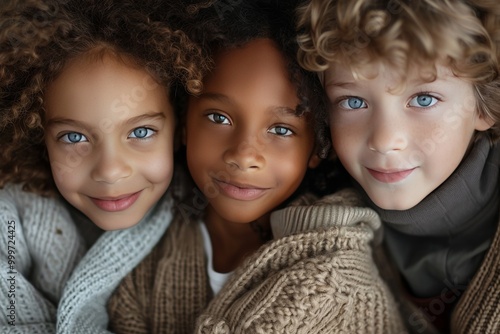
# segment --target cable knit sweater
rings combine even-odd
[[[68,277],[86,250],[85,243],[72,220],[66,206],[60,201],[54,198],[45,198],[35,194],[22,191],[20,185],[9,185],[0,191],[0,220],[2,228],[0,235],[1,240],[0,253],[0,288],[2,295],[2,309],[0,321],[0,333],[55,333],[57,305]]]
[[[112,329],[119,333],[190,333],[194,330],[200,333],[404,333],[401,320],[391,295],[379,276],[371,255],[371,244],[375,233],[380,227],[380,219],[371,209],[352,206],[359,204],[353,192],[344,191],[324,199],[315,205],[290,207],[272,214],[271,221],[275,240],[263,246],[237,269],[215,299],[206,307],[210,297],[201,233],[197,222],[184,221],[178,216],[163,238],[150,255],[130,274],[126,277],[109,301],[108,308]]]

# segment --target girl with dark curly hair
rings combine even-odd
[[[28,0],[2,4],[0,13],[0,171],[0,220],[9,223],[9,235],[2,233],[2,268],[9,266],[16,277],[17,296],[2,276],[1,289],[16,302],[15,317],[11,319],[2,316],[1,325],[14,325],[18,328],[33,331],[38,323],[42,332],[53,331],[55,324],[55,309],[67,278],[87,247],[76,229],[83,229],[83,224],[74,225],[72,219],[88,222],[83,215],[104,230],[125,229],[145,220],[152,227],[159,221],[168,221],[172,198],[166,192],[172,179],[174,142],[177,115],[174,100],[176,92],[186,89],[190,93],[199,93],[203,73],[209,65],[198,48],[181,29],[181,21],[173,9],[179,7],[179,3],[160,1],[76,1]]]
[[[123,3],[84,1],[67,2],[64,6],[49,0],[14,4],[2,12],[2,46],[0,72],[1,115],[0,122],[1,133],[0,188],[9,182],[24,184],[22,189],[43,195],[60,194],[70,203],[85,214],[103,229],[119,229],[134,225],[161,196],[169,185],[172,175],[173,140],[175,121],[173,104],[174,90],[183,85],[192,93],[200,92],[202,71],[206,65],[197,48],[183,32],[175,30],[164,23],[151,21],[150,15],[133,2]]]
[[[295,197],[308,190],[314,191],[317,184],[313,182],[298,190],[308,168],[314,169],[328,150],[324,97],[317,76],[300,68],[296,59],[297,47],[293,16],[294,1],[241,1],[221,13],[221,2],[216,2],[205,11],[201,10],[200,38],[213,54],[215,67],[204,79],[201,95],[189,97],[184,122],[185,159],[194,184],[189,202],[180,203],[171,225],[149,255],[124,278],[108,302],[110,330],[116,333],[245,333],[282,333],[355,332],[396,333],[401,329],[397,311],[386,286],[373,270],[369,245],[380,223],[376,214],[363,206],[353,191],[344,190],[311,205],[311,196]],[[361,280],[350,280],[366,272],[372,273]]]

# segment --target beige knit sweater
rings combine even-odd
[[[475,275],[464,294],[461,298],[452,315],[451,325],[452,333],[462,334],[469,333],[496,334],[500,333],[500,222],[493,242],[479,270]]]
[[[179,218],[174,221],[164,237],[149,256],[123,281],[108,303],[111,328],[117,333],[190,333],[194,331],[200,333],[405,333],[398,311],[386,285],[381,280],[372,258],[370,244],[380,226],[380,219],[371,209],[352,206],[359,204],[352,191],[344,191],[324,199],[315,205],[292,207],[273,213],[271,220],[275,240],[263,246],[235,271],[225,286],[206,308],[210,298],[201,233],[196,222],[184,222]]]

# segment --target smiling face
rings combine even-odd
[[[171,181],[173,169],[173,142],[175,121],[173,111],[165,88],[157,84],[147,72],[128,65],[112,56],[105,55],[102,59],[89,61],[83,56],[72,61],[55,81],[49,85],[45,96],[46,122],[46,144],[53,176],[58,190],[67,201],[86,215],[102,229],[109,230],[128,228],[138,223],[165,192]]]
[[[314,133],[307,118],[295,116],[295,109],[299,101],[284,64],[283,57],[270,40],[257,39],[240,48],[219,54],[216,58],[216,69],[204,82],[204,90],[200,96],[191,98],[187,113],[185,142],[187,147],[188,166],[194,181],[209,201],[209,212],[213,211],[218,218],[229,222],[248,223],[254,221],[268,213],[287,199],[299,186],[309,165],[313,168],[319,160],[314,153]]]
[[[476,111],[476,104],[472,84],[453,75],[447,67],[437,65],[437,79],[432,82],[423,81],[415,65],[415,71],[408,73],[405,87],[401,90],[398,80],[392,76],[391,69],[380,65],[378,74],[375,78],[355,80],[349,70],[342,66],[333,65],[325,74],[325,86],[330,102],[330,124],[333,146],[335,151],[345,168],[363,188],[374,203],[383,209],[394,210],[404,210],[414,207],[448,178],[459,165],[466,153],[476,130],[487,130],[490,126]]]

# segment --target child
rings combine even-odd
[[[330,103],[330,124],[333,147],[342,164],[365,193],[385,224],[385,242],[389,253],[403,280],[404,290],[397,291],[398,297],[411,301],[412,310],[407,314],[408,327],[417,332],[432,331],[434,327],[443,332],[464,333],[500,333],[500,283],[498,274],[500,267],[499,199],[498,195],[500,152],[497,142],[500,134],[500,83],[498,59],[500,47],[500,4],[496,1],[381,1],[367,0],[345,1],[313,1],[300,10],[300,26],[304,31],[299,37],[301,45],[300,60],[306,68],[320,72]]]
[[[203,72],[207,64],[196,45],[191,42],[183,32],[174,30],[167,22],[150,20],[148,10],[154,10],[153,5],[143,8],[132,1],[89,1],[29,1],[7,5],[1,11],[2,32],[0,36],[0,94],[1,98],[0,133],[1,152],[0,165],[0,218],[9,234],[3,233],[1,286],[2,294],[14,308],[3,308],[1,324],[29,332],[38,331],[51,332],[55,330],[55,310],[67,279],[87,247],[71,220],[83,218],[75,208],[103,230],[126,229],[144,220],[153,226],[169,222],[171,199],[164,195],[172,179],[174,139],[176,120],[173,104],[174,90],[185,86],[192,93],[199,92]],[[108,252],[113,251],[112,244],[107,244]],[[65,204],[59,196],[63,197],[72,207]],[[45,198],[37,195],[53,196]]]
[[[189,206],[179,206],[174,221],[149,256],[123,280],[108,303],[110,330],[116,333],[188,333],[192,332],[243,333],[285,333],[326,331],[397,333],[400,329],[397,314],[385,287],[377,276],[364,276],[361,272],[372,272],[373,263],[358,260],[369,255],[369,243],[379,222],[371,209],[347,207],[359,203],[348,194],[340,195],[314,207],[301,206],[270,213],[281,206],[296,192],[308,168],[315,168],[319,162],[318,152],[324,151],[324,137],[319,130],[315,141],[314,125],[321,126],[324,109],[318,81],[309,73],[300,69],[295,59],[297,49],[290,2],[281,8],[272,2],[252,1],[231,8],[216,25],[213,40],[205,29],[204,39],[214,53],[215,69],[204,78],[202,94],[189,98],[186,114],[184,138],[187,166],[196,186]],[[350,279],[354,272],[360,276],[356,287]],[[270,225],[276,241],[264,244],[269,239]],[[208,23],[211,16],[202,18]]]

